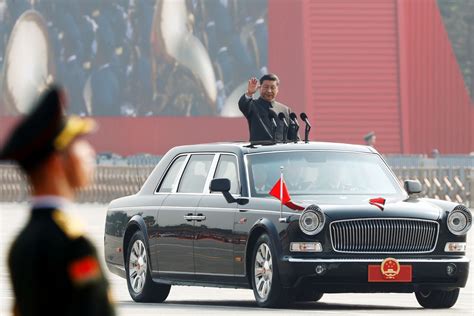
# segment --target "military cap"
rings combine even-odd
[[[64,91],[56,85],[48,89],[41,97],[30,113],[23,118],[13,130],[7,140],[0,152],[0,160],[10,160],[15,161],[26,171],[33,170],[48,158],[52,153],[62,151],[77,137],[91,132],[95,126],[93,119],[82,118],[75,116],[67,117],[64,112]]]
[[[364,136],[364,139],[366,142],[370,140],[374,135],[375,137],[375,133],[376,132],[372,131],[368,133]]]

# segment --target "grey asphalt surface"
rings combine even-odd
[[[289,314],[348,315],[363,314],[380,315],[403,314],[410,315],[414,314],[435,315],[474,315],[474,286],[472,272],[466,288],[462,289],[457,303],[453,308],[445,310],[429,310],[421,308],[416,301],[414,294],[326,294],[318,303],[304,303],[295,305],[288,309],[262,309],[257,307],[251,290],[243,290],[179,286],[173,286],[168,299],[163,304],[142,304],[136,303],[129,297],[126,281],[108,272],[109,279],[116,304],[118,315],[173,315],[220,314],[224,313],[232,315],[253,314],[265,315],[274,314],[285,315]],[[9,246],[28,217],[28,203],[10,204],[0,204],[0,315],[10,315],[13,298],[6,261]],[[83,204],[75,206],[73,212],[83,219],[87,235],[95,244],[101,257],[103,253],[103,235],[106,205],[96,204]],[[468,254],[472,263],[474,251],[474,244],[471,230],[468,239]]]

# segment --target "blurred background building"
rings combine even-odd
[[[312,140],[363,143],[363,135],[372,130],[377,134],[376,148],[383,153],[428,154],[435,148],[442,154],[466,154],[474,151],[474,11],[474,1],[451,0],[129,0],[106,1],[0,0],[0,65],[3,69],[0,79],[0,144],[21,113],[28,109],[25,88],[35,70],[40,86],[56,80],[69,90],[70,113],[97,117],[101,130],[91,139],[99,152],[112,152],[124,155],[140,153],[162,154],[175,145],[200,142],[244,140],[248,139],[248,128],[237,107],[237,100],[245,92],[247,78],[269,72],[277,73],[281,80],[279,99],[297,112],[306,112],[314,125],[311,136]],[[38,36],[30,39],[23,34],[45,34],[45,45]],[[31,32],[31,23],[37,23],[38,33]],[[45,67],[33,67],[38,59]]]

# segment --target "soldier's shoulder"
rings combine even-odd
[[[52,219],[63,233],[70,239],[75,240],[83,237],[84,233],[84,225],[80,219],[76,217],[66,213],[61,210],[55,210],[52,214]]]

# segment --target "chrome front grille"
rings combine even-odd
[[[330,227],[331,241],[334,250],[338,252],[359,253],[414,253],[431,252],[435,248],[438,236],[439,227],[438,223],[434,221],[407,219],[355,219],[331,222]]]

